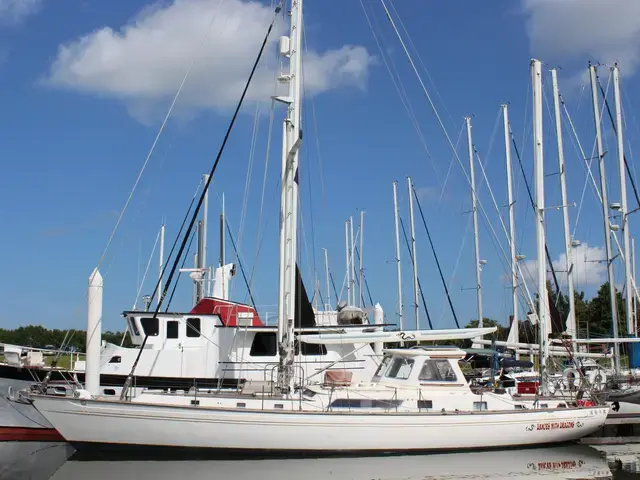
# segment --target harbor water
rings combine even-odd
[[[640,479],[640,438],[628,437],[629,443],[621,443],[621,439],[595,445],[575,444],[504,451],[486,451],[465,453],[364,457],[296,458],[292,459],[218,456],[199,456],[154,452],[134,453],[76,452],[72,446],[61,442],[0,442],[0,480],[52,479],[59,480],[109,480],[118,479],[157,480],[184,478],[191,480],[209,479],[266,480],[288,478],[347,480],[395,480],[521,478],[590,479]]]

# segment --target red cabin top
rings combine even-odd
[[[251,326],[258,327],[264,325],[255,309],[251,306],[227,300],[210,297],[207,297],[200,300],[193,308],[190,313],[203,315],[212,314],[217,314],[220,318],[223,325],[228,327],[245,326]]]

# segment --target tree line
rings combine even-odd
[[[15,329],[0,329],[0,343],[5,343],[36,348],[45,348],[53,346],[57,349],[64,344],[73,351],[85,352],[86,331],[82,330],[71,330],[49,329],[40,325],[31,325],[27,326],[22,326]],[[106,331],[102,333],[102,340],[119,345],[122,341],[123,336],[123,332],[118,332]],[[132,346],[128,334],[123,345],[128,347]]]
[[[575,292],[574,296],[577,333],[577,338],[603,338],[612,336],[612,320],[610,300],[611,299],[609,283],[605,282],[598,290],[596,295],[590,299],[586,299],[583,291]],[[562,331],[566,330],[566,321],[569,310],[569,295],[555,292],[548,283],[549,298],[551,309],[556,308],[559,314],[562,324],[557,330]],[[537,325],[532,325],[528,318],[519,322],[519,341],[523,343],[537,343]],[[618,332],[620,337],[627,337],[626,312],[626,306],[621,293],[616,288],[616,301],[618,321]],[[509,332],[509,326],[504,326],[494,319],[484,318],[483,327],[497,326],[496,336],[497,340],[506,340]],[[473,320],[466,326],[473,328],[478,326],[478,320]]]

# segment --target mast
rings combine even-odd
[[[197,260],[196,267],[197,271],[194,274],[194,279],[196,283],[196,305],[203,297],[203,283],[205,274],[204,273],[203,259],[204,255],[203,250],[204,244],[203,235],[204,231],[202,219],[197,224]]]
[[[611,234],[608,208],[609,207],[605,172],[603,143],[601,131],[601,120],[597,86],[597,74],[595,66],[589,64],[589,70],[592,95],[592,101],[599,163],[600,185],[602,201],[606,258],[608,278],[610,293],[611,310],[612,318],[612,332],[614,338],[618,338],[618,325],[617,310],[612,259]],[[616,372],[620,371],[619,344],[614,342],[614,363]]]
[[[205,194],[203,204],[202,236],[202,257],[200,261],[201,267],[203,269],[203,284],[205,287],[204,291],[204,295],[208,295],[208,282],[207,255],[207,237],[208,215],[209,192],[207,188]],[[205,186],[208,182],[209,176],[208,174],[203,174],[203,181]]]
[[[620,213],[622,220],[623,247],[624,253],[625,275],[625,310],[628,335],[637,335],[634,330],[632,310],[632,301],[634,297],[634,292],[632,286],[631,255],[630,234],[628,226],[628,208],[626,186],[626,179],[623,134],[622,113],[620,93],[620,86],[619,69],[616,63],[611,69],[613,80],[616,123],[617,152],[618,158],[620,187],[621,203]]]
[[[364,233],[363,229],[364,225],[364,211],[360,211],[360,244],[359,267],[359,293],[358,304],[362,309],[363,305],[362,298],[363,300],[363,243]]]
[[[633,288],[634,295],[633,298],[634,299],[632,304],[633,306],[632,313],[633,311],[633,318],[632,323],[633,321],[634,331],[637,335],[636,329],[637,331],[637,304],[638,300],[637,295],[636,272],[636,262],[635,243],[635,239],[636,238],[632,237],[632,255],[631,259],[632,263]]]
[[[412,260],[413,266],[414,299],[414,310],[416,325],[416,329],[419,330],[419,306],[418,297],[419,293],[418,274],[417,265],[416,246],[416,242],[414,220],[413,197],[412,193],[413,185],[410,177],[407,177],[409,196],[410,231],[411,237]]]
[[[356,294],[355,281],[355,246],[354,239],[353,218],[351,215],[349,220],[350,248],[350,265],[351,287],[351,297],[350,301],[351,305],[355,306],[356,304],[355,298]]]
[[[294,379],[293,371],[294,349],[293,331],[294,327],[297,244],[298,188],[298,150],[302,139],[301,120],[301,93],[302,71],[301,57],[302,51],[302,0],[292,0],[290,12],[291,25],[289,37],[280,37],[280,55],[289,58],[289,72],[278,77],[280,81],[288,84],[288,96],[276,98],[287,105],[287,114],[283,124],[282,190],[281,199],[279,270],[278,320],[279,359],[278,386],[283,393],[292,392]]]
[[[560,96],[556,69],[551,70],[553,88],[555,120],[557,143],[561,188],[563,223],[565,246],[565,252],[567,279],[569,302],[569,314],[567,320],[566,331],[573,338],[577,338],[577,331],[575,311],[574,285],[573,270],[573,242],[571,235],[569,220],[568,204],[566,182],[566,174],[564,158],[564,152],[562,132]]]
[[[349,222],[345,220],[345,241],[346,263],[346,276],[347,298],[347,304],[351,303],[351,285],[350,262],[350,253],[349,230]]]
[[[471,189],[472,211],[474,234],[475,257],[476,279],[476,292],[477,304],[478,328],[483,328],[483,322],[482,288],[481,281],[481,261],[479,251],[479,240],[476,191],[475,180],[474,155],[471,128],[471,119],[468,115],[465,119],[467,130],[468,148],[470,171]]]
[[[509,216],[509,232],[511,265],[511,280],[513,317],[510,331],[517,342],[519,342],[519,323],[517,290],[518,286],[517,267],[518,258],[517,257],[515,243],[515,227],[514,210],[515,204],[513,198],[512,173],[511,142],[510,144],[509,126],[508,105],[503,103],[502,108],[503,114],[505,149],[507,180],[508,204]],[[519,354],[516,348],[516,359],[519,359]]]
[[[161,225],[160,234],[159,259],[159,272],[158,289],[158,293],[157,298],[158,304],[160,304],[163,291],[162,286],[163,278],[164,256],[164,245],[165,229],[165,225],[163,224]]]
[[[539,332],[540,336],[540,365],[541,391],[544,396],[547,392],[546,366],[548,354],[548,342],[549,308],[546,281],[546,272],[547,268],[545,246],[545,235],[544,212],[545,208],[544,191],[544,167],[542,111],[542,78],[541,61],[532,58],[531,63],[531,78],[533,86],[533,134],[534,168],[536,210],[537,267]]]
[[[396,254],[397,274],[398,304],[399,327],[402,332],[404,330],[403,307],[402,285],[401,264],[400,249],[399,226],[397,192],[397,182],[393,181],[393,188],[394,213],[395,223],[395,238]]]
[[[325,310],[329,310],[330,308],[331,302],[330,297],[331,299],[330,286],[329,266],[328,259],[328,252],[326,248],[323,248],[324,252],[325,265],[326,281],[326,297],[327,301],[325,305]]]
[[[222,293],[222,298],[227,298],[225,275],[225,237],[226,239],[225,230],[225,198],[223,192],[222,197],[222,209],[220,215],[220,245],[219,260],[221,269],[222,287],[221,291]]]

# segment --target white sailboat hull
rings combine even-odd
[[[431,451],[490,448],[554,443],[576,440],[593,432],[603,426],[608,411],[606,407],[555,409],[551,410],[459,413],[401,413],[397,414],[273,411],[181,407],[99,400],[83,400],[38,396],[34,398],[36,408],[54,425],[66,440],[75,444],[108,444],[226,449],[246,451],[281,452],[369,452]]]

